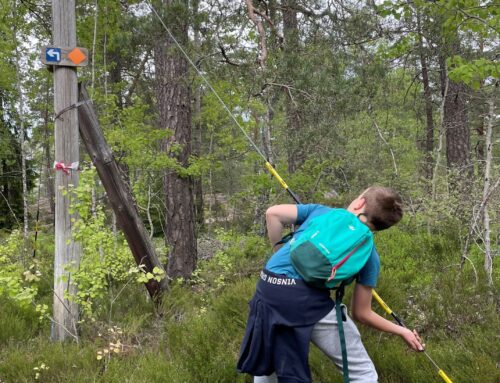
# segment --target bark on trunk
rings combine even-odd
[[[284,83],[292,87],[294,83],[297,61],[297,50],[299,46],[299,35],[297,13],[295,9],[296,0],[282,0],[283,14],[284,51],[285,73]],[[301,120],[299,111],[296,102],[293,97],[290,87],[283,87],[285,94],[285,110],[288,128],[288,172],[293,173],[305,162],[305,154],[302,146],[298,144],[300,140]]]
[[[449,79],[447,92],[444,98],[444,111],[442,125],[445,133],[447,166],[451,174],[450,181],[451,190],[459,193],[463,196],[467,195],[470,187],[473,175],[473,169],[471,165],[470,146],[470,131],[467,110],[467,101],[466,86]],[[461,53],[458,36],[444,48],[449,56]],[[443,59],[440,65],[446,65]]]
[[[273,90],[272,89],[262,93],[263,102],[267,104],[268,108],[265,116],[262,121],[261,117],[257,113],[253,113],[256,124],[254,135],[254,142],[262,142],[263,154],[270,163],[273,163],[272,155],[270,126],[273,115],[272,107],[272,103],[269,101],[272,97]],[[274,22],[264,13],[254,8],[252,0],[246,0],[248,16],[255,26],[259,34],[260,40],[260,49],[259,62],[261,73],[265,73],[266,67],[266,60],[268,56],[268,46],[266,32],[263,25],[262,20],[266,21],[273,30]],[[266,190],[261,190],[258,195],[255,205],[254,214],[254,224],[257,228],[259,234],[265,233],[265,221],[264,213],[269,201],[269,192]],[[261,165],[258,163],[255,164],[256,173],[260,173]]]
[[[193,127],[193,154],[197,157],[201,156],[202,152],[201,145],[202,147],[202,125],[200,121],[202,98],[202,88],[199,84],[194,91],[194,114],[196,121]],[[204,207],[203,194],[202,175],[194,177],[193,184],[195,203],[195,213],[197,226],[198,230],[203,229],[204,223]],[[194,24],[194,45],[198,52],[198,56],[200,55],[201,45],[199,24]],[[199,3],[199,0],[193,0],[193,13],[197,15]]]
[[[196,221],[198,229],[203,229],[204,223],[204,209],[203,190],[202,177],[198,176],[193,178],[193,188],[195,203],[195,213]],[[201,156],[202,128],[201,123],[197,122],[194,126],[193,147],[193,154],[198,157]],[[195,115],[199,115],[201,111],[201,89],[198,87],[195,92],[196,92],[194,102],[194,111]]]
[[[176,159],[181,166],[187,166],[189,157],[191,153],[191,113],[188,65],[186,60],[177,49],[174,43],[159,24],[159,38],[155,48],[156,92],[160,122],[161,127],[172,131],[174,135],[162,141],[162,150],[169,156]],[[181,176],[174,170],[168,168],[164,174],[164,187],[166,202],[166,240],[170,248],[167,272],[168,276],[172,278],[180,277],[189,278],[196,266],[197,252],[195,230],[195,214],[193,192],[193,181],[191,177]],[[166,6],[167,16],[167,25],[171,26],[171,31],[181,45],[186,46],[188,39],[188,29],[186,12],[189,1],[176,2],[175,14],[171,7],[173,0],[162,0],[162,5]]]
[[[484,138],[485,136],[484,121],[482,118],[481,120],[478,124],[476,131],[478,137],[478,141],[476,145],[476,156],[478,164],[479,164],[478,169],[481,171],[483,167],[482,164],[485,159],[485,153],[484,151],[485,147]]]
[[[432,180],[433,166],[433,160],[432,155],[434,148],[434,129],[433,114],[432,97],[429,80],[427,59],[426,52],[424,48],[423,39],[421,32],[421,23],[420,16],[417,12],[417,18],[419,37],[419,48],[422,77],[422,82],[424,90],[424,94],[426,118],[426,130],[425,153],[425,175],[428,180]]]
[[[47,77],[46,91],[46,95],[45,108],[43,117],[44,121],[44,136],[43,147],[45,159],[45,169],[44,169],[46,196],[49,202],[50,210],[52,217],[55,213],[55,202],[54,181],[51,174],[51,169],[53,165],[53,160],[51,156],[51,151],[49,139],[49,127],[48,129],[49,121],[49,104],[50,100],[49,85],[49,78]]]
[[[465,90],[465,86],[450,80],[447,96],[445,100],[444,119],[443,123],[446,134],[446,147],[447,165],[449,169],[456,169],[465,176],[465,172],[469,172],[470,160],[470,134],[467,115],[467,107]]]
[[[26,254],[27,249],[29,232],[28,221],[28,193],[27,184],[26,161],[26,147],[27,143],[25,139],[24,103],[24,97],[22,92],[21,77],[21,64],[20,66],[21,55],[19,51],[19,45],[17,42],[18,39],[16,26],[14,26],[13,33],[14,42],[16,43],[16,47],[15,51],[16,59],[15,67],[16,71],[16,87],[18,92],[19,102],[19,108],[18,112],[19,118],[19,135],[21,155],[21,169],[23,200],[23,239],[24,237],[23,255]],[[13,17],[16,18],[15,9],[14,11]],[[18,4],[14,3],[14,10]]]
[[[483,197],[483,201],[486,201],[490,191],[491,179],[492,155],[493,154],[492,149],[493,144],[492,139],[492,133],[495,116],[495,100],[494,96],[497,94],[496,88],[488,102],[488,113],[486,119],[486,140],[485,144],[486,148],[486,160],[484,172]],[[493,261],[491,249],[491,237],[490,220],[487,202],[485,203],[483,215],[484,239],[485,252],[484,267],[487,277],[487,282],[489,286],[493,286],[493,280],[492,276],[493,270]]]
[[[478,176],[480,177],[484,177],[485,165],[484,161],[485,159],[485,122],[486,118],[479,118],[479,121],[476,127],[477,138],[477,142],[475,146],[475,151],[477,164]],[[484,39],[480,37],[479,46],[479,50],[481,56],[484,52]],[[482,105],[478,108],[481,116],[489,112],[483,109],[484,105]],[[484,85],[484,81],[482,81],[479,89],[478,93],[481,97],[482,89]]]

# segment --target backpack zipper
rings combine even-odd
[[[366,242],[366,238],[358,245],[348,254],[340,261],[335,265],[332,268],[331,274],[327,281],[328,282],[332,280],[335,276],[337,271],[353,254]]]

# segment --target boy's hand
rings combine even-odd
[[[425,345],[422,341],[416,330],[411,331],[410,329],[404,328],[402,330],[401,336],[405,341],[408,345],[411,348],[416,351],[424,351],[425,347]]]

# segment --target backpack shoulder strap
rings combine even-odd
[[[290,241],[293,237],[295,233],[296,232],[290,232],[283,237],[277,242],[272,246],[274,247],[278,245],[283,244],[284,244]]]
[[[347,319],[342,310],[342,301],[344,294],[344,289],[345,285],[343,282],[336,290],[336,296],[335,303],[337,322],[339,334],[340,343],[342,355],[343,383],[349,383],[349,375],[348,364],[346,343],[345,338],[343,324],[343,322]]]

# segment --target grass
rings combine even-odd
[[[4,297],[0,299],[0,383],[42,382],[171,382],[175,383],[220,382],[251,382],[251,377],[237,373],[235,366],[247,316],[247,303],[253,294],[258,270],[262,264],[259,244],[239,244],[226,248],[224,254],[200,267],[200,273],[193,285],[173,285],[159,309],[155,310],[141,286],[132,284],[126,287],[112,306],[103,300],[97,321],[83,323],[80,344],[49,342],[50,326],[48,322],[40,323],[34,310],[19,308]],[[457,259],[456,245],[440,237],[394,232],[377,237],[382,258],[382,274],[377,291],[410,327],[416,327],[424,336],[429,354],[455,382],[500,382],[498,337],[499,323],[496,298],[484,284],[476,284],[472,273],[449,266]],[[436,369],[422,354],[409,352],[400,339],[360,326],[365,345],[377,368],[381,383],[441,382]],[[310,361],[314,382],[342,382],[342,378],[333,365],[320,351],[312,347]],[[124,346],[120,353],[98,360],[96,355],[118,339]],[[49,370],[40,370],[42,364],[48,366]],[[35,379],[37,370],[41,375]]]

